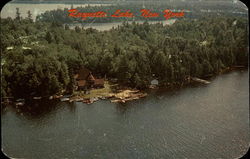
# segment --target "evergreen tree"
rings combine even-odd
[[[19,15],[21,15],[19,11],[19,8],[16,8],[16,20],[20,21],[21,20],[21,16]]]

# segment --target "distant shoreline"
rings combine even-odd
[[[37,1],[39,2],[35,1],[13,1],[15,2],[11,1],[7,3],[18,4],[113,4],[114,1]]]

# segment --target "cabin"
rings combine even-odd
[[[75,80],[76,90],[86,90],[92,88],[103,88],[104,86],[104,79],[97,79],[92,75],[91,71],[83,67],[84,68],[79,69],[77,73],[78,74],[75,74],[74,78]]]
[[[95,79],[94,82],[94,88],[103,88],[104,86],[104,79]]]

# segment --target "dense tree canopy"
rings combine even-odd
[[[19,20],[5,19],[1,19],[1,28],[2,72],[2,96],[26,97],[27,96],[45,96],[57,93],[65,89],[69,91],[73,91],[73,74],[82,66],[84,66],[92,71],[95,75],[100,77],[117,78],[119,83],[133,87],[144,88],[148,86],[151,80],[157,78],[161,84],[174,83],[182,82],[186,76],[192,76],[201,77],[211,74],[217,74],[221,69],[235,65],[248,65],[248,45],[247,20],[243,18],[221,17],[205,18],[197,20],[184,19],[178,20],[172,25],[163,25],[162,23],[152,24],[145,22],[142,24],[135,23],[130,24],[125,22],[120,26],[107,31],[100,31],[93,29],[83,29],[77,26],[73,31],[66,25],[62,25],[56,22],[51,23],[43,22],[32,22],[28,19]]]

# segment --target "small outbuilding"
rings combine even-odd
[[[150,84],[149,88],[152,88],[153,89],[158,87],[159,83],[160,82],[156,79],[155,79],[151,81]]]
[[[160,82],[156,79],[155,79],[151,81],[151,85],[158,85],[159,83]]]

